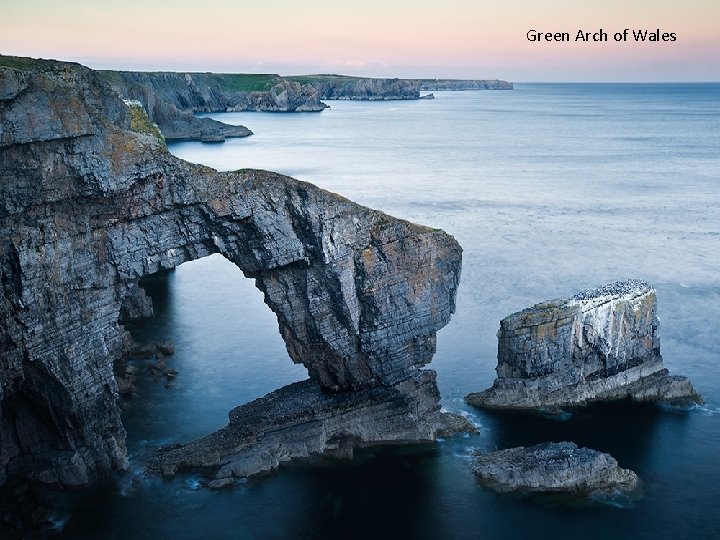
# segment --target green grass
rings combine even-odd
[[[105,81],[112,86],[115,85],[123,85],[123,80],[119,72],[115,71],[105,70],[97,70],[97,72],[100,76]]]
[[[151,135],[164,144],[165,140],[158,126],[150,120],[143,106],[132,103],[128,103],[128,107],[131,113],[130,128],[133,131],[138,133]]]
[[[215,87],[222,91],[229,92],[244,92],[267,91],[283,80],[280,76],[273,74],[237,74],[215,73],[196,73],[190,72],[190,75],[197,79],[199,84],[207,85],[211,87]],[[116,71],[104,70],[99,72],[102,78],[112,85],[123,86],[124,82],[122,72]],[[171,74],[180,76],[184,75],[184,72],[138,72],[141,73],[147,73],[151,75],[160,75]]]
[[[297,82],[301,84],[307,84],[331,82],[340,82],[347,83],[364,79],[364,77],[349,76],[333,74],[314,74],[310,75],[284,76],[284,78],[288,80]]]
[[[268,91],[283,79],[277,75],[271,74],[212,74],[210,76],[218,85],[222,90],[232,92],[243,92]]]
[[[20,57],[0,55],[0,66],[12,68],[21,71],[45,70],[49,68],[55,68],[60,64],[56,61],[36,59],[24,57]]]

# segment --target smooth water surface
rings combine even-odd
[[[469,415],[480,427],[480,433],[419,447],[383,448],[361,453],[354,461],[296,466],[219,493],[199,487],[199,478],[183,476],[171,481],[143,477],[143,457],[158,444],[195,438],[226,424],[229,409],[307,375],[289,360],[274,317],[249,279],[219,255],[186,264],[145,284],[155,301],[156,318],[133,330],[139,339],[172,340],[177,350],[169,365],[180,373],[172,384],[141,377],[139,394],[124,413],[133,472],[104,487],[58,501],[57,519],[64,521],[64,536],[88,538],[641,538],[720,538],[720,343],[720,85],[517,85],[515,91],[435,92],[436,99],[405,102],[334,102],[322,114],[230,113],[210,116],[250,127],[256,135],[215,146],[192,142],[171,144],[170,151],[185,159],[225,170],[250,167],[274,170],[344,195],[360,203],[451,233],[465,249],[455,317],[438,335],[438,351],[430,367],[436,370],[445,408]],[[663,357],[670,371],[689,376],[708,404],[688,412],[650,407],[610,407],[583,411],[561,421],[533,416],[489,414],[463,404],[463,395],[488,387],[494,378],[497,321],[510,313],[541,301],[626,277],[645,278],[657,287]],[[634,469],[644,481],[644,499],[610,506],[578,507],[493,494],[478,486],[471,475],[469,452],[564,439],[612,453],[623,466]]]

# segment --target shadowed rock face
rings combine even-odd
[[[221,142],[227,137],[245,137],[253,133],[244,126],[233,126],[210,118],[193,116],[197,112],[255,111],[290,112],[317,112],[327,108],[314,88],[274,76],[256,76],[268,80],[267,89],[262,91],[246,91],[233,89],[230,79],[234,75],[202,73],[103,71],[101,76],[107,80],[121,97],[141,101],[151,119],[158,124],[165,138],[169,140],[190,139],[208,142]]]
[[[114,469],[125,467],[125,432],[121,423],[112,362],[128,347],[128,336],[118,321],[148,307],[138,304],[137,279],[213,253],[222,253],[255,281],[276,316],[291,359],[306,366],[311,380],[285,393],[298,396],[299,408],[306,388],[328,419],[337,411],[354,410],[334,432],[369,443],[387,440],[429,440],[444,426],[433,374],[417,370],[433,358],[436,331],[450,321],[460,272],[461,248],[448,234],[389,217],[302,182],[270,172],[249,170],[223,173],[174,158],[155,138],[129,131],[129,110],[95,72],[73,64],[29,60],[16,68],[0,67],[0,393],[0,484],[13,474],[52,484],[83,485]],[[264,398],[269,416],[282,425],[307,413],[287,405],[280,414],[271,397]],[[358,427],[370,407],[374,429]],[[320,451],[334,442],[321,441],[311,447]]]
[[[509,316],[501,321],[498,336],[498,376],[491,388],[479,393],[470,394],[465,398],[473,405],[494,408],[511,409],[552,408],[583,405],[590,402],[628,399],[648,402],[693,403],[702,401],[685,377],[672,376],[663,368],[658,331],[655,290],[647,283],[637,280],[627,280],[577,294],[570,298],[545,302]]]
[[[465,80],[443,79],[424,79],[419,82],[421,83],[420,90],[443,91],[481,90],[513,90],[513,83],[497,79],[489,80]]]
[[[410,79],[368,78],[339,77],[335,80],[310,82],[313,87],[317,89],[322,99],[331,100],[352,100],[375,101],[400,100],[411,100],[419,98],[420,81]]]

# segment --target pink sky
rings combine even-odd
[[[500,78],[518,81],[720,81],[720,0],[635,0],[574,1],[562,0],[436,0],[292,1],[252,2],[241,0],[170,1],[128,0],[118,3],[83,0],[26,0],[2,6],[0,13],[0,49],[2,53],[78,61],[95,68],[301,73],[331,72],[362,75],[416,77]],[[578,29],[592,32],[602,28],[610,35],[608,43],[531,43],[525,38],[528,29],[569,33],[574,37]],[[611,35],[626,28],[659,30],[677,34],[676,42],[644,43],[615,43]]]

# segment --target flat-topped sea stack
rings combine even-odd
[[[541,493],[565,493],[593,497],[620,494],[629,495],[635,493],[639,486],[639,479],[633,471],[621,468],[611,455],[587,448],[580,448],[572,442],[538,444],[532,447],[517,447],[489,453],[476,454],[473,471],[480,483],[498,492]]]
[[[482,392],[469,394],[465,399],[472,405],[497,409],[552,409],[581,406],[594,402],[625,400],[685,404],[703,402],[686,377],[668,375],[661,358],[655,291],[648,283],[638,280],[626,280],[579,293],[569,298],[547,301],[511,315],[501,321],[499,333],[497,377],[492,387]]]

